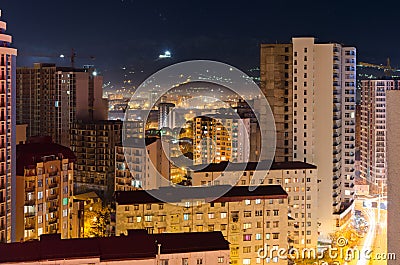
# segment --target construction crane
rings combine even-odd
[[[71,51],[70,55],[61,54],[59,55],[43,55],[33,54],[21,55],[24,56],[34,57],[53,58],[69,58],[70,62],[72,68],[76,68],[75,67],[76,58],[85,59],[95,60],[96,58],[93,56],[78,56],[74,49],[71,49]]]
[[[364,62],[359,62],[357,66],[363,67],[374,68],[381,70],[384,70],[385,76],[393,76],[393,73],[396,72],[400,72],[400,69],[396,68],[393,68],[390,63],[390,58],[387,58],[387,64],[385,65],[380,64],[380,65]]]

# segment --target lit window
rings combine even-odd
[[[250,205],[251,203],[251,201],[249,200],[245,200],[245,205]]]
[[[245,211],[244,213],[244,217],[251,217],[251,211]]]
[[[249,234],[244,234],[243,237],[243,241],[251,241],[251,236],[253,235]]]
[[[244,223],[243,225],[243,229],[250,229],[251,227],[251,223]]]
[[[247,265],[251,264],[251,259],[247,258],[245,259],[243,259],[243,265]]]

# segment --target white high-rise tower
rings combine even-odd
[[[318,169],[318,197],[318,216],[311,217],[310,227],[318,226],[320,240],[329,240],[329,235],[347,224],[351,216],[354,207],[355,147],[355,114],[356,80],[356,49],[352,47],[346,47],[336,43],[315,43],[315,38],[293,38],[291,44],[262,44],[261,49],[261,87],[272,108],[277,126],[277,138],[276,161],[301,161],[316,165]]]

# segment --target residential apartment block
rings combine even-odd
[[[194,166],[189,174],[192,178],[193,186],[234,185],[238,186],[261,185],[281,185],[288,194],[288,209],[289,223],[288,232],[289,245],[298,249],[307,248],[315,248],[318,243],[318,226],[317,222],[318,210],[318,193],[317,189],[318,173],[316,166],[302,162],[274,162],[269,169],[266,163],[261,163],[251,162],[246,164],[234,163],[229,166],[227,163],[211,164],[205,167],[201,166]],[[261,183],[256,183],[255,174],[262,174]]]
[[[74,236],[72,232],[72,204],[74,168],[75,156],[69,148],[53,143],[49,138],[36,138],[25,144],[17,145],[17,191],[16,210],[17,214],[16,233],[18,241],[26,241],[39,238],[43,234],[53,234],[60,233],[62,238],[70,238]]]
[[[387,131],[386,140],[387,150],[386,148],[387,156],[387,198],[388,204],[387,229],[387,249],[388,253],[396,253],[400,248],[400,231],[398,223],[400,216],[400,205],[396,202],[400,201],[399,185],[400,171],[399,160],[400,162],[400,137],[399,139],[400,131],[400,110],[399,106],[400,98],[400,90],[388,90],[386,96],[386,102],[387,106],[386,111],[386,121]],[[394,265],[399,262],[395,260],[388,261],[388,265]]]
[[[221,231],[225,238],[230,244],[230,264],[265,264],[270,261],[276,264],[287,264],[287,260],[281,260],[276,256],[268,255],[266,259],[261,259],[258,255],[258,251],[267,245],[271,248],[275,246],[287,248],[288,224],[288,209],[287,194],[281,186],[272,185],[268,186],[262,186],[251,192],[249,186],[237,187],[225,186],[199,187],[180,190],[179,189],[163,188],[154,192],[158,192],[171,199],[169,204],[155,198],[146,191],[116,192],[116,234],[127,234],[129,229],[145,229],[150,233],[158,234],[164,233]],[[227,188],[231,188],[227,193],[209,202],[204,198],[204,194],[211,192],[219,193]]]
[[[79,69],[68,67],[58,67],[54,64],[35,63],[33,67],[23,67],[17,69],[17,90],[16,92],[17,124],[28,124],[27,133],[27,137],[38,136],[51,136],[55,142],[64,146],[70,146],[70,138],[69,136],[72,125],[76,120],[103,120],[107,119],[107,101],[102,99],[102,89],[103,81],[102,77],[94,74],[94,68],[85,68]]]
[[[193,156],[194,164],[218,163],[223,161],[244,162],[249,160],[250,152],[250,141],[249,137],[250,133],[250,119],[241,119],[232,115],[220,114],[211,114],[207,116],[199,116],[194,118],[193,127],[194,136],[193,147]]]
[[[277,125],[277,142],[276,161],[302,161],[316,165],[319,169],[318,196],[318,220],[321,240],[329,241],[329,234],[346,224],[354,207],[355,147],[356,64],[356,49],[352,47],[346,47],[337,43],[315,43],[315,38],[293,38],[291,43],[285,44],[262,44],[261,49],[261,87],[272,108]]]
[[[111,199],[114,188],[115,160],[115,147],[122,144],[122,121],[93,121],[91,122],[80,122],[74,123],[71,132],[71,150],[76,154],[77,158],[75,169],[74,183],[76,193],[83,193],[91,191],[97,191],[102,198],[106,200]]]
[[[393,90],[399,90],[399,80],[383,79],[378,80],[362,80],[361,101],[361,131],[360,154],[361,158],[360,165],[360,176],[368,181],[372,192],[377,193],[384,187],[386,186],[387,180],[387,128],[387,110],[389,106],[386,98],[387,96],[387,92]],[[394,101],[392,104],[398,105]]]
[[[15,211],[16,207],[15,200],[16,196],[15,163],[16,129],[16,106],[15,102],[16,84],[16,63],[17,49],[12,48],[12,36],[6,34],[7,23],[1,20],[1,10],[0,13],[0,242],[10,242],[15,240],[15,227],[16,215]]]
[[[170,162],[168,158],[169,148],[169,143],[164,141],[164,146],[161,138],[152,137],[143,139],[137,138],[129,138],[124,141],[122,146],[115,146],[115,191],[127,191],[141,189],[155,189],[161,186],[168,186],[168,181],[170,181]],[[164,182],[161,178],[165,179]]]

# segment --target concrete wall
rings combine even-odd
[[[319,193],[318,196],[319,210],[318,221],[321,223],[320,230],[323,235],[322,237],[327,238],[329,233],[335,231],[335,226],[332,213],[334,209],[333,207],[332,190],[333,183],[332,179],[333,155],[333,143],[332,139],[333,131],[333,92],[332,88],[333,80],[333,44],[322,44],[315,47],[316,56],[315,57],[316,62],[315,77],[315,103],[314,133],[315,137],[313,162],[318,166],[319,179],[322,181],[318,184]]]
[[[400,91],[398,90],[387,91],[387,147],[388,183],[387,187],[388,189],[388,233],[387,231],[388,239],[388,253],[394,253],[399,254],[400,246],[400,229],[399,225],[400,215],[400,170],[399,164],[400,158],[400,109],[399,105],[400,99]],[[388,261],[388,265],[397,265],[399,261]]]

